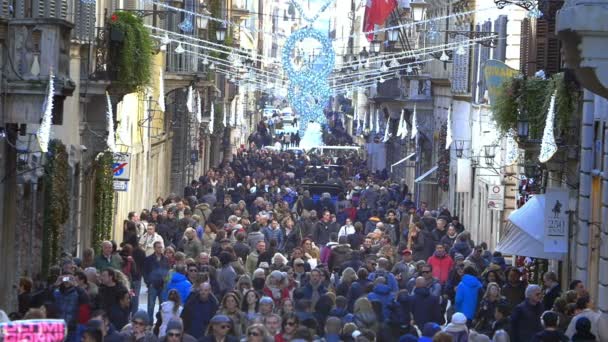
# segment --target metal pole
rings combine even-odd
[[[594,131],[593,127],[594,115],[594,94],[585,88],[583,98],[583,110],[581,132],[580,181],[578,210],[579,214],[577,231],[575,239],[575,278],[587,283],[588,276],[590,224],[591,214],[591,201],[592,179],[591,172],[593,165],[593,155]]]

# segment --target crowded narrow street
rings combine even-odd
[[[377,342],[608,342],[608,99],[607,0],[586,1],[566,0],[128,0],[0,0],[0,260],[0,341],[104,342]]]

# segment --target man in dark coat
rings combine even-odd
[[[189,297],[184,306],[181,316],[183,323],[185,332],[190,335],[198,339],[203,337],[212,318],[219,308],[219,304],[216,298],[212,293],[211,285],[206,282],[200,285],[198,289],[198,293],[194,293]]]
[[[556,275],[555,272],[549,271],[544,274],[543,277],[545,289],[544,295],[542,300],[544,308],[548,310],[553,308],[553,303],[554,305],[555,300],[561,296],[561,288]]]
[[[164,279],[169,270],[169,264],[168,260],[163,253],[163,245],[159,242],[154,242],[154,254],[147,257],[144,261],[144,265],[143,278],[148,290],[148,311],[149,321],[153,321],[155,304],[157,297],[160,305],[161,301],[161,295],[164,285]]]
[[[440,298],[438,296],[432,295],[430,291],[427,287],[427,282],[422,276],[415,279],[415,288],[411,296],[410,300],[413,318],[415,324],[420,327],[425,325],[428,322],[432,322],[440,324],[444,324],[441,312]]]
[[[343,263],[351,259],[352,251],[349,244],[347,244],[346,240],[346,236],[341,236],[338,240],[339,245],[332,246],[332,250],[329,259],[328,264],[330,272],[335,270],[335,269],[340,267]]]
[[[526,289],[525,293],[526,299],[515,307],[511,316],[511,339],[514,341],[531,341],[534,336],[543,330],[540,319],[544,309],[541,299],[542,293],[541,288],[537,285],[529,285]]]

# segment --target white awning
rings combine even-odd
[[[413,153],[411,154],[399,161],[391,165],[391,172],[392,172],[394,167],[410,159],[416,155],[416,153]]]
[[[494,250],[506,254],[556,260],[563,260],[567,254],[561,253],[556,253],[544,252],[544,241],[543,243],[545,221],[544,223],[545,195],[536,195],[531,198],[520,208],[513,212],[509,215],[506,227],[506,232]]]
[[[436,182],[429,181],[425,181],[425,179],[438,169],[438,166],[435,166],[417,178],[415,179],[415,183],[419,183],[436,184]]]

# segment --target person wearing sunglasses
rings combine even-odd
[[[150,323],[147,312],[143,310],[138,310],[133,316],[130,325],[126,326],[123,330],[124,341],[145,342],[154,342],[158,341],[158,338],[150,332]]]
[[[247,333],[247,337],[246,342],[270,342],[275,340],[271,337],[265,327],[261,324],[253,324],[248,328]]]
[[[158,341],[163,342],[194,342],[198,341],[191,335],[185,333],[183,329],[183,325],[180,318],[173,318],[167,323],[166,330],[166,334]]]
[[[214,316],[213,316],[207,329],[206,335],[198,340],[200,342],[237,342],[240,340],[234,336],[234,332],[232,326],[232,322],[230,318],[225,315],[219,314]]]
[[[275,336],[275,342],[282,342],[291,341],[295,334],[299,326],[299,320],[298,316],[294,313],[288,313],[283,316],[281,331],[278,335]]]

